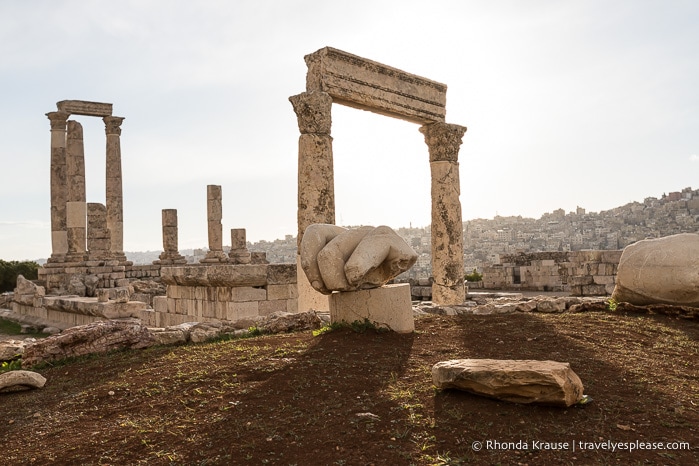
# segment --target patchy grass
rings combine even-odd
[[[2,464],[280,464],[376,464],[456,465],[469,464],[694,464],[699,463],[699,323],[665,316],[633,315],[618,311],[571,314],[522,314],[491,316],[429,316],[416,320],[416,333],[405,335],[379,331],[365,325],[335,326],[321,332],[262,336],[175,347],[163,347],[82,358],[38,369],[49,380],[42,390],[0,395],[0,439],[3,443]],[[432,384],[431,367],[438,361],[456,358],[547,359],[569,362],[594,401],[586,406],[566,409],[505,403],[454,391],[437,391]],[[658,450],[613,451],[600,449],[550,450],[532,442],[689,442],[691,450]],[[487,448],[487,442],[526,442],[526,448]],[[473,448],[474,442],[484,442],[480,452]]]

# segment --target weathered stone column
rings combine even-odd
[[[67,134],[66,157],[68,191],[66,207],[66,218],[68,249],[66,260],[70,262],[80,262],[86,259],[86,223],[87,219],[85,177],[85,165],[83,135],[83,128],[79,122],[71,120],[67,122]]]
[[[422,126],[419,131],[424,135],[430,157],[432,210],[431,217],[431,234],[432,266],[434,281],[432,287],[432,300],[437,304],[445,305],[462,304],[465,298],[463,249],[463,229],[461,205],[459,197],[460,193],[458,154],[466,128],[457,125],[438,122]]]
[[[297,244],[300,246],[304,232],[309,225],[316,223],[335,224],[334,175],[331,130],[331,117],[332,97],[327,93],[316,90],[289,97],[297,117],[300,132],[298,158],[298,204],[297,219],[298,227]],[[313,289],[300,265],[300,257],[297,253],[298,312],[312,309],[321,310],[330,310],[329,298]]]
[[[331,129],[331,113],[332,99],[328,93],[317,91],[300,93],[289,98],[297,115],[298,125],[300,131],[298,161],[298,245],[300,245],[304,231],[311,224],[318,223],[335,224],[334,177]]]
[[[231,247],[229,254],[230,262],[237,264],[247,264],[251,263],[251,254],[247,248],[246,231],[244,228],[239,228],[235,229],[231,229]]]
[[[207,185],[207,212],[208,234],[209,251],[204,259],[200,260],[201,263],[223,263],[227,262],[227,257],[223,251],[222,238],[223,231],[222,226],[222,191],[221,186],[215,185]]]
[[[64,112],[50,112],[46,114],[50,121],[51,127],[50,189],[51,203],[51,227],[52,255],[48,262],[62,262],[68,249],[66,218],[66,204],[68,196],[66,156],[66,131],[69,114]]]
[[[152,262],[155,264],[167,265],[168,264],[186,264],[186,259],[179,253],[178,244],[178,218],[176,209],[162,209],[162,224],[163,246],[164,251],[159,256],[159,260]]]
[[[103,261],[111,257],[111,246],[110,231],[107,227],[107,210],[104,204],[98,203],[87,203],[87,239],[88,261]]]
[[[122,171],[120,141],[121,127],[124,117],[106,116],[102,118],[105,124],[106,140],[106,194],[107,228],[109,229],[111,238],[111,252],[114,258],[121,260],[126,259],[123,249],[123,204],[122,181]]]

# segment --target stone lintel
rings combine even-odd
[[[421,124],[444,121],[446,113],[446,85],[333,48],[326,47],[304,57],[308,67],[306,88],[307,92],[316,91],[326,92],[333,98],[333,102]]]
[[[70,114],[101,117],[111,116],[113,104],[78,100],[66,100],[57,102],[58,111]]]

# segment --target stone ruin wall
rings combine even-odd
[[[622,251],[597,251],[546,252],[503,255],[500,263],[483,269],[483,288],[494,289],[541,291],[558,291],[569,292],[574,296],[598,296],[611,295],[614,289],[617,270]]]

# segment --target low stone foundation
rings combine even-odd
[[[296,279],[296,264],[250,264],[244,265],[221,264],[215,265],[164,266],[161,270],[161,280],[167,287],[166,296],[157,296],[153,298],[153,310],[143,312],[141,317],[146,325],[154,327],[165,327],[193,321],[200,322],[212,321],[233,322],[268,315],[278,311],[289,312],[297,312],[298,304],[298,295]]]
[[[351,323],[357,321],[362,322],[366,319],[378,327],[384,327],[399,333],[409,333],[415,331],[409,283],[382,286],[384,287],[346,292],[335,292],[330,295],[330,312],[331,322],[344,322]]]

